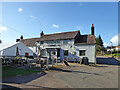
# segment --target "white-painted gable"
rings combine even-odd
[[[15,42],[17,43],[12,43],[0,44],[0,56],[16,56],[16,49],[18,46],[19,55],[21,56],[25,56],[25,53],[29,53],[29,56],[33,56],[33,51],[26,46],[21,42]]]

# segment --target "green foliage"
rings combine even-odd
[[[98,35],[100,36],[96,38],[96,44],[102,46],[103,46],[103,41],[100,35]]]
[[[105,54],[104,56],[117,58],[118,59],[119,58],[120,60],[120,53],[113,53],[111,57],[111,53],[109,54]]]
[[[112,57],[114,57],[118,55],[114,53],[113,55],[112,53]]]
[[[13,59],[22,59],[22,57],[18,57],[18,56]]]
[[[103,41],[100,35],[99,36],[99,42],[100,46],[103,46]]]
[[[35,57],[31,56],[24,56],[27,58],[33,59]]]
[[[0,63],[1,61],[4,62],[4,59],[2,58],[0,58]]]
[[[104,51],[105,51],[105,48],[103,46],[97,45],[96,46],[96,50],[97,52]]]
[[[101,51],[101,47],[98,45],[96,45],[96,51],[99,52]]]
[[[29,58],[33,59],[35,57],[31,56],[25,56],[25,58]],[[22,57],[17,56],[13,59],[22,59]]]
[[[103,45],[103,41],[100,35],[98,35],[100,36],[96,38],[96,51],[99,52],[106,50],[105,49]]]

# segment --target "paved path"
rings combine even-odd
[[[96,59],[98,64],[102,64],[113,65],[120,65],[120,61],[114,58],[106,57],[97,57]]]

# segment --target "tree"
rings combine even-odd
[[[100,36],[96,38],[96,50],[97,52],[101,52],[101,55],[104,50],[105,49],[103,45],[103,41],[100,35],[98,35]]]
[[[98,35],[100,36],[96,38],[96,44],[102,46],[103,46],[103,41],[100,35]]]
[[[103,46],[103,41],[100,35],[99,36],[99,42],[100,46]]]

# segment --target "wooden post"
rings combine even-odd
[[[82,58],[80,58],[80,65],[82,62]]]
[[[58,65],[58,61],[56,56],[56,65]]]
[[[51,54],[52,64],[52,68],[53,66],[53,57],[52,50],[50,54]]]
[[[119,55],[118,54],[119,51],[117,51],[117,57],[116,58],[119,59]],[[119,47],[118,47],[119,48]],[[118,50],[119,50],[119,49]]]
[[[75,57],[74,59],[74,64],[75,62]]]
[[[62,62],[64,65],[64,56]]]
[[[45,49],[46,53],[47,61],[46,65],[46,69],[49,70],[49,60],[48,56],[47,49]]]
[[[55,49],[56,54],[55,57],[56,61],[56,65],[58,65],[57,54],[57,49]]]
[[[97,64],[96,59],[95,57],[95,66]]]
[[[48,67],[49,64],[49,60],[47,56],[47,58],[46,69],[49,70],[49,65]]]
[[[53,66],[53,58],[52,60],[52,68]]]

